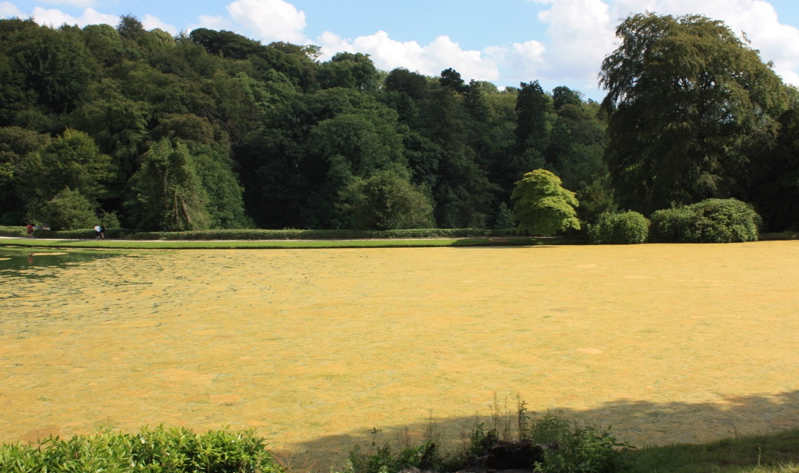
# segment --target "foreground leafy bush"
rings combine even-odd
[[[476,422],[464,438],[465,442],[453,451],[447,451],[429,437],[416,445],[407,445],[394,449],[387,443],[379,446],[375,440],[378,431],[374,430],[371,446],[364,450],[357,446],[352,449],[343,468],[331,470],[331,473],[395,473],[411,467],[442,472],[451,472],[464,470],[519,469],[534,470],[541,473],[599,473],[624,472],[630,469],[629,457],[625,449],[630,446],[617,441],[607,429],[591,427],[579,427],[559,415],[548,413],[532,421],[528,415],[524,404],[520,403],[516,421],[515,437],[511,436],[500,418],[494,417],[494,426],[490,429],[480,422]],[[501,468],[495,465],[506,464]]]
[[[591,427],[584,427],[565,432],[558,437],[557,447],[544,450],[544,461],[536,465],[536,469],[542,473],[622,473],[631,469],[629,459],[619,447],[626,447],[628,446],[619,442],[606,430],[602,430]]]
[[[254,435],[253,431],[234,432],[226,430],[210,431],[201,435],[182,428],[170,428],[159,427],[155,429],[143,429],[139,434],[120,434],[107,432],[84,436],[76,436],[66,440],[51,437],[31,446],[16,444],[0,446],[0,471],[11,473],[44,472],[83,472],[108,471],[122,473],[161,473],[196,472],[219,473],[282,473],[282,469],[265,449],[264,440]]]
[[[643,215],[637,212],[631,211],[621,213],[604,213],[599,216],[596,224],[589,226],[588,233],[589,242],[593,244],[639,244],[644,242],[647,238],[649,230],[649,223]]]
[[[657,211],[651,215],[650,240],[657,242],[723,243],[736,242],[757,241],[759,236],[759,228],[762,223],[762,219],[750,205],[735,199],[709,199],[701,202],[680,208],[668,209]]]

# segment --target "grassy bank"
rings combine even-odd
[[[139,240],[338,240],[361,239],[424,239],[445,238],[458,239],[469,238],[510,237],[515,236],[514,230],[497,230],[468,228],[430,229],[366,230],[346,229],[311,230],[297,229],[274,230],[270,229],[232,229],[172,232],[140,231],[121,228],[112,228],[105,231],[106,239]],[[58,231],[42,230],[34,230],[32,237],[50,239],[95,239],[97,233],[92,229]],[[25,227],[15,226],[0,226],[0,236],[15,237],[26,237]]]
[[[354,240],[264,240],[260,241],[240,240],[227,240],[187,241],[173,240],[169,241],[157,240],[153,241],[135,240],[92,240],[17,238],[2,238],[0,242],[0,246],[15,247],[64,248],[135,249],[301,249],[344,248],[453,247],[484,246],[518,246],[560,243],[560,241],[520,238],[496,240],[489,238],[449,238],[412,240],[408,239]]]
[[[630,452],[635,472],[682,473],[704,473],[708,472],[727,473],[799,473],[799,428],[774,434],[733,438],[702,444],[692,444],[652,447]]]

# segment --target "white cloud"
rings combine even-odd
[[[118,24],[120,20],[118,16],[99,13],[92,8],[85,9],[80,17],[74,17],[63,12],[57,9],[46,9],[39,7],[35,7],[31,16],[37,24],[55,27],[59,27],[64,24],[71,25],[77,25],[81,27],[91,24],[108,24],[114,26]]]
[[[506,64],[513,73],[536,72],[541,79],[553,81],[581,81],[590,88],[596,83],[596,75],[605,56],[613,51],[618,44],[618,39],[614,37],[615,28],[620,21],[632,14],[648,12],[673,15],[698,14],[723,21],[736,33],[745,32],[753,48],[760,50],[762,59],[766,61],[774,61],[776,71],[788,83],[799,84],[799,29],[779,22],[776,11],[769,2],[762,0],[539,0],[530,0],[546,6],[539,14],[539,21],[547,25],[548,38],[542,64],[528,65],[526,70],[519,68],[518,62]]]
[[[199,23],[191,26],[187,29],[190,32],[198,28],[205,28],[215,30],[222,30],[231,31],[235,29],[235,25],[230,19],[219,16],[201,15],[199,18]]]
[[[15,17],[19,18],[23,18],[24,16],[21,10],[13,4],[9,2],[0,2],[0,18],[13,18]]]
[[[237,0],[227,6],[227,10],[233,20],[251,31],[261,40],[265,42],[280,41],[303,44],[309,42],[303,33],[306,24],[304,12],[298,10],[291,4],[283,0]]]
[[[142,24],[146,30],[160,29],[174,35],[178,34],[178,29],[174,26],[166,23],[162,21],[158,18],[154,16],[148,14],[141,20]]]
[[[445,69],[452,68],[458,71],[465,80],[495,80],[500,76],[495,54],[485,54],[476,50],[465,50],[447,36],[440,36],[424,47],[415,41],[402,42],[391,39],[386,31],[379,31],[373,35],[357,37],[353,40],[346,40],[331,32],[326,32],[317,38],[317,42],[322,46],[322,60],[327,60],[338,52],[361,52],[369,55],[377,68],[388,71],[401,67],[427,75],[436,76]]]
[[[613,27],[608,5],[600,0],[560,0],[553,3],[550,9],[540,11],[538,20],[548,25],[549,47],[544,57],[547,66],[542,71],[548,79],[554,75],[572,80],[594,80],[604,56],[613,49]]]

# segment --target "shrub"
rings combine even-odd
[[[87,198],[78,191],[65,188],[49,201],[42,210],[41,218],[55,230],[68,230],[93,227],[99,221],[94,211],[96,206]]]
[[[282,469],[265,449],[264,440],[254,435],[253,431],[236,432],[225,430],[196,434],[187,429],[159,427],[155,429],[143,429],[139,434],[120,434],[105,432],[93,435],[77,436],[64,440],[52,437],[41,441],[36,445],[24,445],[18,444],[0,445],[0,472],[53,471],[112,471],[120,473],[149,472],[177,472],[182,471],[283,473]]]
[[[516,224],[514,220],[513,211],[503,201],[500,205],[495,216],[494,224],[493,228],[500,230],[515,229]]]
[[[682,243],[695,241],[696,215],[690,208],[676,208],[660,210],[653,213],[650,217],[650,240],[656,242]]]
[[[628,458],[620,447],[624,448],[629,446],[619,442],[605,429],[598,429],[591,427],[585,427],[565,431],[559,436],[556,446],[544,450],[544,458],[543,462],[536,464],[536,470],[542,473],[619,473],[630,470],[631,466]]]
[[[736,242],[756,241],[759,236],[759,228],[762,224],[762,219],[750,205],[735,199],[709,199],[695,204],[680,208],[662,210],[655,212],[651,215],[651,240],[659,242],[727,243]]]
[[[596,225],[589,225],[588,234],[588,239],[593,244],[636,244],[643,243],[647,238],[649,230],[649,223],[645,217],[640,213],[632,211],[621,213],[604,213],[599,216]]]
[[[431,226],[433,208],[429,197],[419,188],[413,185],[406,179],[391,171],[385,171],[376,174],[367,180],[358,180],[345,191],[343,196],[348,202],[341,206],[343,210],[351,212],[353,222],[357,228],[383,230],[414,228]]]
[[[331,470],[331,473],[396,473],[402,470],[413,467],[423,470],[437,469],[441,463],[442,459],[439,455],[438,446],[433,440],[428,439],[416,445],[406,445],[395,449],[387,442],[381,445],[377,445],[377,436],[380,430],[372,429],[372,443],[364,453],[358,445],[353,447],[349,453],[347,462],[341,470]]]

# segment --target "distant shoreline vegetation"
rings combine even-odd
[[[147,31],[133,15],[121,16],[118,26],[103,25],[44,27],[29,19],[0,19],[0,225],[47,225],[56,230],[103,227],[175,232],[222,229],[287,228],[390,230],[402,228],[535,228],[536,199],[548,206],[551,229],[589,229],[605,213],[636,211],[649,220],[654,213],[711,199],[737,199],[752,207],[769,233],[799,229],[799,169],[794,162],[799,150],[799,102],[796,89],[785,85],[751,47],[721,22],[695,15],[678,17],[641,14],[624,19],[618,26],[619,47],[604,60],[599,79],[608,96],[599,104],[562,85],[546,92],[535,78],[501,90],[487,81],[466,80],[452,67],[430,77],[404,68],[379,72],[367,53],[341,53],[321,62],[318,46],[259,42],[231,32],[201,28],[175,36],[158,29]],[[554,206],[544,186],[525,198],[513,190],[530,172],[550,172],[562,185],[561,202]],[[631,235],[632,216],[605,218],[597,241],[640,241],[642,225]],[[683,221],[669,214],[669,233]]]

